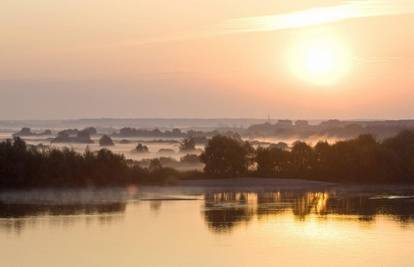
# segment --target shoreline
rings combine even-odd
[[[341,195],[354,196],[358,197],[372,194],[379,198],[389,196],[409,196],[414,198],[414,184],[395,184],[383,185],[375,184],[367,185],[345,184],[315,181],[299,179],[263,178],[246,177],[244,178],[208,179],[188,180],[183,180],[171,185],[140,185],[118,186],[96,187],[58,187],[7,189],[0,189],[0,205],[6,205],[21,204],[46,206],[73,205],[105,205],[117,203],[125,203],[131,201],[170,201],[199,200],[201,195],[205,194],[224,193],[255,193],[278,192],[307,193],[305,192],[322,192],[332,194],[335,196]]]
[[[58,191],[63,190],[102,190],[123,189],[132,187],[143,188],[200,188],[247,189],[245,190],[262,188],[272,190],[305,190],[329,188],[341,189],[364,188],[364,190],[371,189],[401,189],[414,190],[414,184],[406,183],[350,183],[332,182],[316,180],[293,178],[254,177],[254,176],[249,177],[221,178],[199,178],[201,177],[178,179],[165,183],[139,183],[104,185],[100,185],[72,186],[68,185],[64,186],[37,186],[0,188],[0,193],[4,192],[19,191],[45,191],[54,190]]]
[[[284,178],[269,178],[247,177],[237,177],[235,178],[212,178],[192,179],[188,179],[178,180],[174,186],[194,187],[270,187],[293,188],[297,188],[324,187],[338,185],[338,183],[318,181],[316,180],[294,179]]]

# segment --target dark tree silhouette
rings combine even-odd
[[[314,148],[302,142],[297,142],[289,149],[282,149],[276,146],[262,147],[255,149],[247,142],[227,136],[214,136],[208,143],[200,157],[201,161],[205,164],[204,174],[196,173],[190,174],[210,178],[252,176],[288,178],[301,178],[350,183],[414,183],[414,131],[404,131],[393,137],[380,142],[370,135],[365,134],[353,139],[330,144],[326,142],[318,142]],[[141,168],[138,163],[105,149],[95,152],[87,150],[83,153],[78,153],[68,148],[60,149],[27,145],[21,138],[17,137],[13,140],[0,141],[0,189],[10,188],[64,186],[99,186],[126,185],[132,183],[169,183],[177,177],[189,177],[175,170],[163,167],[160,160],[152,160],[148,169]],[[195,156],[188,156],[188,160],[193,160]]]
[[[186,138],[184,138],[182,142],[180,144],[180,151],[185,152],[190,151],[194,151],[195,149],[195,142],[194,138],[188,137]]]
[[[200,163],[200,157],[198,155],[192,154],[186,154],[186,155],[180,158],[180,162],[184,163],[188,163],[193,164]]]
[[[207,174],[216,177],[233,177],[242,176],[247,173],[250,161],[249,160],[249,156],[252,152],[252,148],[248,143],[229,137],[219,135],[213,137],[208,143],[204,151],[200,157],[201,161],[206,164],[204,169]]]
[[[148,146],[144,145],[140,143],[136,146],[136,149],[135,147],[136,152],[141,153],[148,153],[149,151],[149,150]]]
[[[266,148],[259,147],[256,151],[256,155],[255,160],[257,164],[257,172],[259,176],[268,177],[283,177],[286,173],[288,167],[289,157],[289,152],[286,151],[274,146]]]
[[[282,151],[274,150],[274,148],[258,148],[256,152],[257,171],[257,175],[286,178],[304,178],[331,181],[349,182],[356,183],[377,183],[410,182],[414,182],[414,133],[409,131],[405,131],[394,137],[389,138],[380,143],[371,135],[365,134],[351,140],[341,141],[331,145],[326,142],[318,142],[313,148],[302,142],[296,142],[290,150],[283,156]]]
[[[313,165],[313,152],[312,147],[301,141],[298,141],[294,143],[290,153],[289,160],[289,172],[291,177],[309,178],[311,169]]]
[[[17,136],[14,140],[7,140],[0,143],[0,189],[5,188],[57,187],[100,186],[126,185],[134,183],[148,183],[159,184],[179,174],[178,172],[160,166],[151,170],[144,169],[134,162],[125,159],[123,155],[115,154],[106,149],[102,149],[96,152],[92,152],[88,149],[82,154],[68,148],[59,149],[53,148],[48,148],[40,149],[36,146],[30,146]]]
[[[99,145],[102,146],[113,146],[114,144],[113,140],[108,136],[107,135],[103,135],[100,139],[99,141]]]

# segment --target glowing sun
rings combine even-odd
[[[292,47],[289,56],[290,69],[294,75],[302,79],[317,85],[330,85],[336,82],[347,73],[350,67],[350,56],[346,48],[337,40],[333,38],[321,37],[316,38],[311,38],[302,40]]]

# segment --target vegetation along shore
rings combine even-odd
[[[289,149],[279,146],[255,147],[239,138],[217,135],[210,139],[199,158],[204,165],[204,171],[179,171],[172,168],[163,167],[159,159],[153,159],[148,166],[142,167],[138,163],[104,148],[96,152],[87,150],[82,154],[67,148],[60,149],[47,147],[37,147],[26,144],[20,137],[0,142],[0,189],[17,188],[58,187],[113,186],[136,184],[171,184],[178,180],[253,177],[317,180],[319,181],[360,184],[414,183],[414,131],[405,130],[393,137],[379,141],[369,134],[361,135],[356,138],[331,144],[322,141],[313,146],[297,140]]]

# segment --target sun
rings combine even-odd
[[[339,81],[350,69],[350,56],[348,51],[344,45],[337,39],[332,37],[319,37],[308,38],[298,41],[291,49],[288,60],[291,72],[297,77],[311,83],[318,85],[332,85]]]
[[[316,47],[310,47],[306,53],[304,60],[306,70],[311,74],[316,77],[320,75],[325,75],[332,71],[335,67],[335,55],[330,47],[314,46]]]

